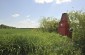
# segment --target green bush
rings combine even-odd
[[[82,50],[82,54],[85,55],[85,12],[81,11],[71,11],[73,12],[69,12],[69,16],[71,23],[70,22],[72,29],[73,27],[73,38],[72,38],[75,43],[74,45],[80,49]]]
[[[56,18],[50,17],[43,17],[40,22],[40,27],[43,31],[52,32],[57,32],[58,26],[58,20]]]

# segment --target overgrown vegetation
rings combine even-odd
[[[50,33],[46,32],[38,31],[34,29],[35,30],[23,29],[0,29],[0,55],[7,55],[5,54],[10,55],[80,55],[80,50],[79,50],[75,48],[74,47],[73,42],[71,41],[72,40],[66,37],[63,37],[55,33]]]
[[[58,18],[48,17],[43,17],[40,23],[40,27],[43,31],[52,32],[57,32],[58,26],[58,22],[60,22],[56,19]]]
[[[70,13],[69,11],[69,16],[70,20],[71,24],[70,22],[72,29],[73,27],[73,38],[72,38],[75,43],[74,45],[82,50],[82,54],[85,55],[85,12],[81,11],[71,11]]]

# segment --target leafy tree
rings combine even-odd
[[[57,31],[58,25],[58,20],[56,18],[50,17],[43,17],[40,23],[40,27],[43,31],[47,31],[50,32]]]
[[[76,44],[76,48],[78,45],[78,48],[79,46],[82,51],[83,55],[85,55],[84,51],[85,53],[85,12],[81,11],[72,11],[70,12],[69,13],[69,17],[71,26],[73,29],[73,40],[74,40]]]

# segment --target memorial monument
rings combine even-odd
[[[59,34],[63,36],[67,36],[71,38],[72,38],[72,29],[70,28],[69,21],[68,23],[69,18],[67,13],[63,13],[61,19],[59,23],[58,32]]]

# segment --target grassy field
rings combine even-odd
[[[64,36],[64,37],[59,35],[59,34],[52,32],[53,33],[43,32],[39,30],[31,29],[0,29],[0,55],[80,55],[80,50],[78,50],[75,48],[71,39]]]

